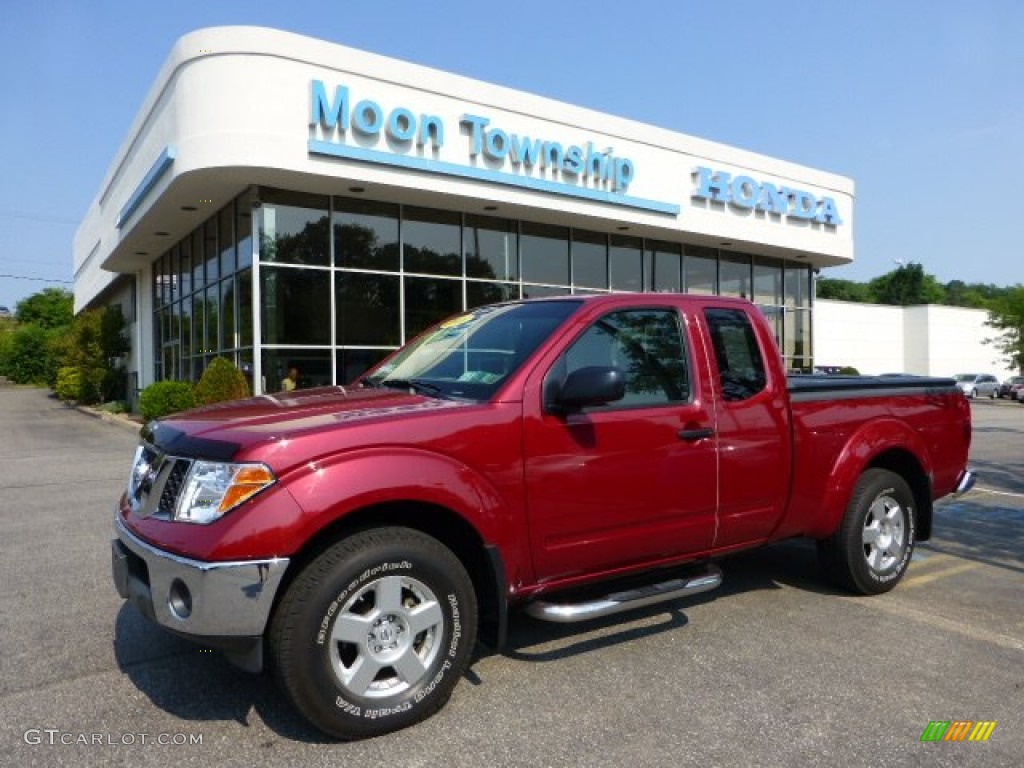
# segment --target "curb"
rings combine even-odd
[[[111,424],[125,429],[129,429],[137,433],[145,424],[133,420],[125,414],[114,414],[85,406],[77,405],[72,407],[79,412],[90,416]]]

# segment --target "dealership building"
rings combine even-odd
[[[128,367],[135,389],[161,379],[196,380],[214,357],[227,356],[250,376],[256,393],[275,391],[290,367],[298,367],[301,386],[345,383],[432,323],[453,313],[485,303],[541,296],[624,291],[674,291],[748,297],[770,318],[789,369],[812,368],[813,271],[853,261],[853,181],[834,174],[487,83],[281,31],[248,27],[201,29],[178,40],[130,129],[74,239],[75,308],[120,304],[128,320],[133,345]]]

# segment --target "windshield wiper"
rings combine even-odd
[[[420,379],[385,379],[379,382],[380,386],[397,389],[407,389],[417,393],[439,398],[446,398],[444,391],[438,386]]]

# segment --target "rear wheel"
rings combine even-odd
[[[468,664],[475,643],[477,607],[472,583],[458,558],[441,543],[416,530],[395,527],[364,531],[333,545],[301,571],[283,597],[272,621],[269,640],[279,682],[299,711],[320,730],[343,739],[364,738],[390,732],[418,722],[442,708]]]
[[[884,469],[870,469],[865,471],[856,484],[839,529],[831,538],[818,542],[819,557],[826,571],[838,584],[852,591],[866,595],[883,593],[892,589],[903,576],[910,562],[915,542],[916,526],[914,497],[908,485],[899,475]]]

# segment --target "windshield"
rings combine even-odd
[[[959,374],[954,377],[954,381],[961,382],[972,382],[979,376],[976,374]]]
[[[500,386],[551,334],[581,304],[577,300],[505,304],[482,307],[443,321],[416,339],[366,376],[362,381],[368,385],[411,389],[422,394],[480,401],[490,399]]]

